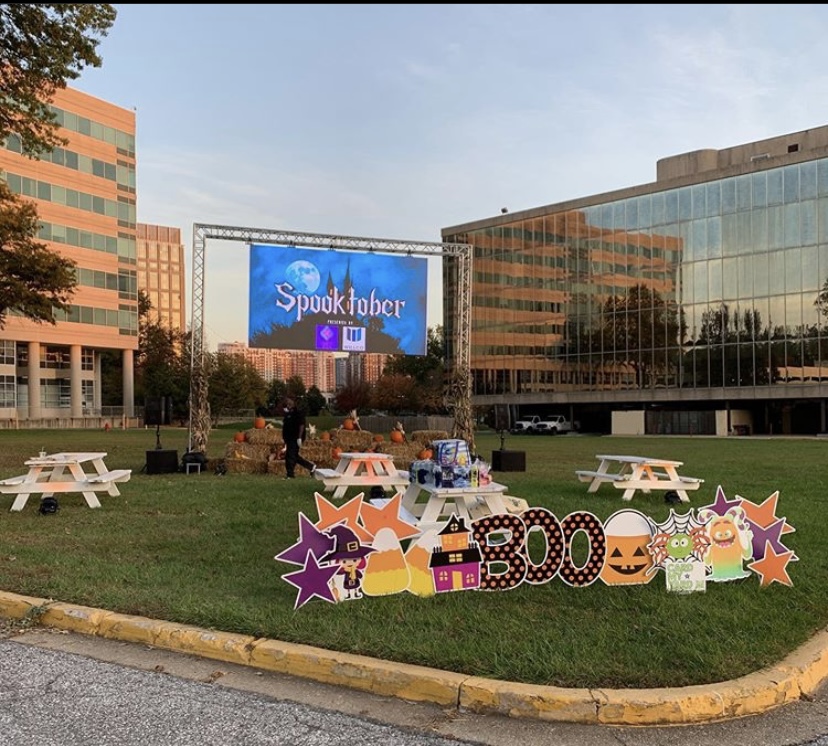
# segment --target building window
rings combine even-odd
[[[0,340],[0,365],[15,365],[15,342],[8,340]]]
[[[15,377],[11,375],[0,375],[0,408],[14,408],[16,405],[16,394]]]
[[[94,370],[94,351],[89,348],[82,348],[81,357],[81,370],[92,371]]]

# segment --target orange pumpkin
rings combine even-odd
[[[399,430],[395,429],[390,432],[390,440],[394,443],[403,443],[405,439],[404,433]]]
[[[247,441],[246,440],[246,434],[244,431],[240,431],[235,433],[234,437],[234,441],[239,443]]]
[[[433,457],[433,450],[430,448],[423,448],[418,454],[418,460],[431,460]]]
[[[325,441],[330,441],[331,439],[331,435],[329,431],[323,431],[320,435],[320,440]]]
[[[342,454],[343,451],[341,447],[336,446],[331,449],[331,454],[334,459],[339,459]]]
[[[256,417],[254,421],[254,429],[265,429],[266,425],[266,421],[264,417]]]
[[[381,434],[375,434],[373,437],[373,441],[376,443],[380,443],[384,442],[384,436]]]
[[[355,429],[355,424],[353,418],[346,418],[343,422],[343,429],[351,431]]]

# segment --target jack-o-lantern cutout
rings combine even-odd
[[[606,539],[606,559],[600,574],[601,579],[608,585],[620,585],[647,584],[654,578],[653,559],[648,549],[648,545],[652,539],[652,528],[646,516],[636,510],[622,510],[615,513],[606,521],[604,528]]]

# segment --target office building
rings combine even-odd
[[[186,295],[184,249],[181,239],[181,228],[137,223],[137,277],[138,287],[145,292],[151,304],[150,318],[161,323],[168,328],[187,331],[185,307]]]
[[[699,150],[658,160],[655,182],[542,207],[513,212],[442,229],[443,241],[473,246],[470,354],[474,406],[510,405],[513,414],[566,414],[585,431],[642,433],[825,433],[828,389],[828,293],[822,294],[828,275],[828,127],[821,127],[718,150]],[[454,341],[457,293],[449,279],[444,288],[444,329],[450,349]]]
[[[117,409],[117,423],[130,424],[134,415],[133,362],[138,343],[136,251],[136,184],[135,113],[72,89],[56,91],[52,107],[67,143],[36,160],[22,156],[19,138],[12,136],[0,147],[0,173],[14,192],[35,203],[41,223],[39,240],[76,262],[78,285],[68,312],[59,312],[56,324],[37,324],[10,313],[0,333],[0,427],[69,426],[95,426],[108,414],[101,407],[101,354],[105,351],[118,351],[123,369],[123,402]]]

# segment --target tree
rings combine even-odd
[[[22,200],[11,192],[6,182],[0,178],[0,329],[4,326],[8,311],[14,311],[38,323],[47,322],[55,325],[54,310],[68,311],[71,297],[77,284],[74,262],[49,249],[46,245],[37,241],[39,223],[34,203]]]
[[[252,363],[238,355],[218,353],[210,357],[207,375],[208,402],[214,425],[218,423],[221,416],[241,410],[251,409],[255,410],[266,402],[267,385]]]
[[[309,388],[305,397],[305,401],[307,409],[307,413],[311,416],[318,416],[322,410],[326,407],[327,402],[320,389],[315,385],[309,386]]]
[[[171,398],[173,407],[172,416],[179,421],[186,421],[188,414],[188,404],[190,383],[188,350],[190,335],[178,329],[170,328],[158,321],[151,318],[149,314],[152,304],[144,291],[139,290],[138,298],[139,312],[139,347],[135,362],[135,392],[137,401],[167,397]]]
[[[371,406],[376,409],[385,410],[392,414],[399,415],[405,412],[417,412],[421,409],[418,383],[413,377],[401,374],[384,374],[375,383],[371,399]]]
[[[0,108],[0,140],[13,133],[20,137],[23,154],[34,157],[66,142],[57,133],[59,126],[50,104],[56,90],[65,88],[68,81],[77,79],[86,66],[100,67],[102,62],[97,52],[98,45],[108,33],[118,14],[112,4],[22,4],[0,4],[0,96],[4,104]]]
[[[346,384],[337,391],[335,397],[335,405],[338,412],[343,413],[349,412],[352,410],[364,410],[370,406],[372,391],[370,385],[363,381]]]
[[[446,373],[443,331],[442,326],[428,329],[426,356],[400,355],[391,356],[386,363],[383,372],[383,376],[405,376],[416,382],[416,400],[401,408],[430,413],[445,412]],[[377,408],[393,410],[389,407],[376,404]]]

